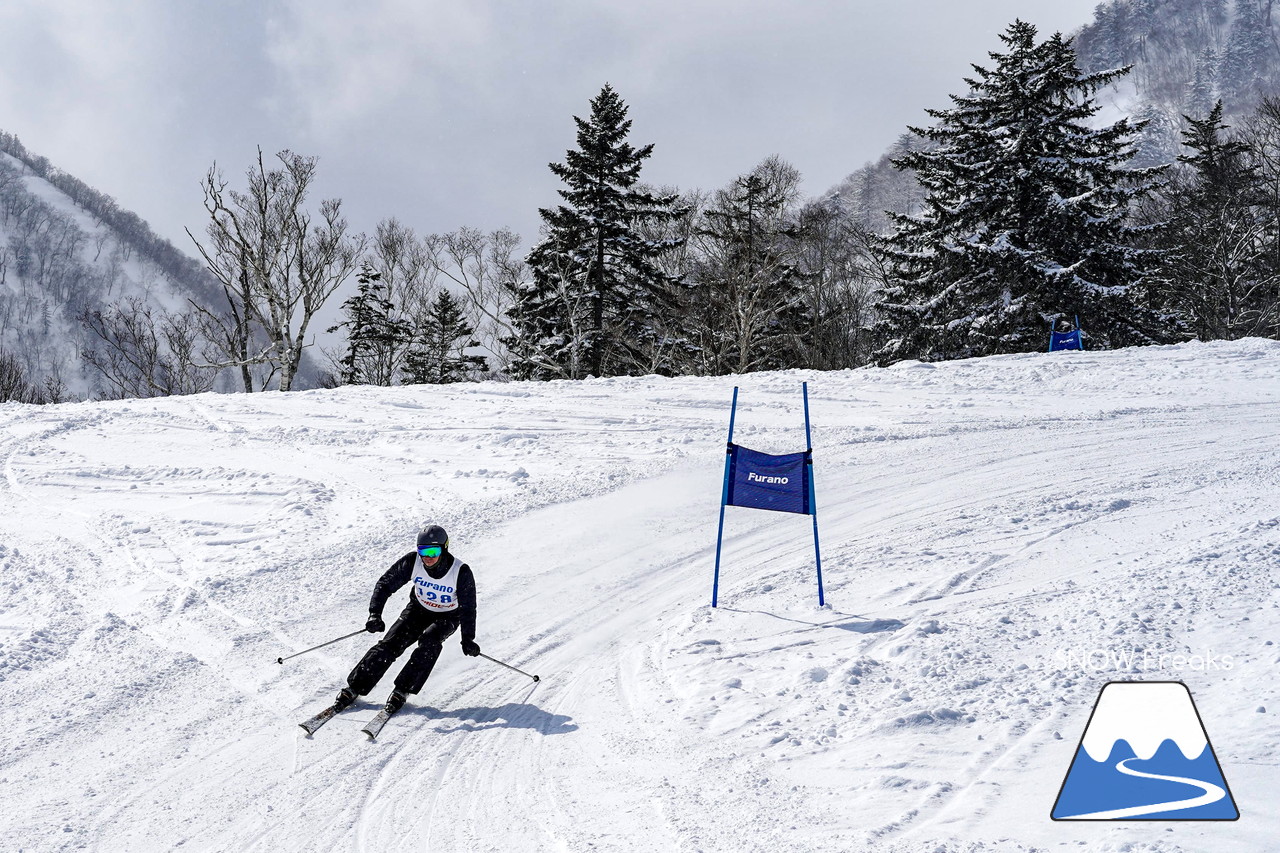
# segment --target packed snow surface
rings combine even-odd
[[[1105,352],[1038,354],[871,370],[317,391],[0,408],[0,838],[5,851],[989,851],[1261,851],[1279,839],[1280,585],[1280,342],[1251,340]],[[1186,682],[1242,816],[1237,822],[1054,823],[1048,816],[1102,685],[1131,678]],[[395,667],[372,694],[308,739],[296,724],[329,702],[373,637],[366,634],[278,664],[276,659],[362,627],[373,584],[428,519],[443,524],[478,578],[479,642],[486,653],[542,677],[539,684],[448,644],[431,679],[373,743],[359,733],[389,692]],[[771,454],[804,450],[801,382],[809,382],[826,608],[818,607],[810,517],[728,508],[718,609],[710,598],[730,396],[741,385],[735,441]]]

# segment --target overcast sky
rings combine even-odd
[[[999,47],[997,35],[1019,15],[1048,33],[1070,33],[1090,20],[1097,0],[855,0],[789,3],[778,0],[637,0],[604,3],[578,0],[302,0],[187,2],[183,0],[3,0],[0,4],[0,128],[147,220],[157,232],[194,254],[182,228],[204,229],[200,180],[215,160],[237,187],[260,145],[269,155],[283,148],[320,157],[318,193],[342,198],[353,227],[371,231],[378,220],[393,216],[422,233],[472,226],[515,228],[528,244],[537,236],[537,207],[556,204],[558,181],[546,167],[574,145],[573,115],[587,115],[589,100],[609,81],[630,107],[633,143],[657,145],[641,176],[652,184],[712,190],[774,153],[801,169],[806,195],[818,195],[885,150],[908,124],[926,122],[925,107],[945,107],[972,63]]]

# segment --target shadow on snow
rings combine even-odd
[[[400,713],[421,716],[444,723],[435,729],[443,734],[457,731],[480,731],[497,728],[530,729],[545,735],[565,734],[575,731],[579,728],[567,715],[549,713],[534,705],[526,703],[509,703],[496,707],[479,707],[443,710],[427,706],[423,707],[407,708]],[[449,720],[457,720],[457,725],[447,725]]]
[[[825,622],[813,622],[759,610],[744,610],[722,606],[718,609],[739,613],[753,613],[817,628],[835,628],[847,631],[866,634],[896,631],[904,627],[906,623],[896,619],[866,619],[855,614],[839,614],[837,619]]]

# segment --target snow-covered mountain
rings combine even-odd
[[[94,373],[85,371],[79,351],[95,341],[76,319],[84,312],[133,298],[157,310],[187,311],[189,298],[217,308],[219,296],[203,267],[154,234],[136,215],[119,209],[112,200],[50,166],[44,159],[25,150],[15,137],[0,132],[0,348],[20,361],[28,382],[39,387],[48,379],[60,380],[70,398],[83,398],[97,391]]]
[[[835,373],[763,373],[734,378],[624,379],[220,395],[0,409],[0,837],[10,850],[853,851],[1261,851],[1280,837],[1280,820],[1269,801],[1280,780],[1277,734],[1280,523],[1280,342],[1248,340],[1090,353],[1035,354]],[[1103,684],[1129,679],[1182,680],[1190,687],[1242,817],[1224,822],[1053,822],[1049,814]],[[373,637],[363,635],[277,665],[277,658],[361,628],[373,584],[428,519],[442,523],[478,577],[482,650],[542,678],[539,683],[461,652],[452,639],[427,685],[371,744],[358,732],[390,690],[391,678],[308,740],[296,724],[328,702]],[[809,382],[826,607],[817,606],[810,518],[728,508],[718,609],[709,608],[729,400],[741,385],[734,440],[767,453],[804,449],[800,382]]]

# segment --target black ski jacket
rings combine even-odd
[[[418,557],[416,551],[407,554],[396,561],[383,575],[376,584],[369,606],[369,612],[380,617],[387,600],[400,588],[411,582]],[[463,642],[473,641],[475,636],[476,616],[476,588],[473,573],[465,562],[459,569],[456,593],[459,606],[456,612],[460,618],[461,638]],[[454,557],[446,550],[435,567],[426,570],[429,576],[438,579],[444,577]],[[412,606],[423,609],[414,596],[411,591],[409,598]]]

